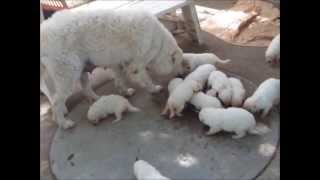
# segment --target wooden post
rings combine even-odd
[[[40,24],[44,21],[44,17],[41,3],[40,5]]]
[[[195,40],[201,45],[203,42],[201,35],[201,30],[200,25],[196,11],[193,0],[188,5],[183,7],[182,10],[182,11],[186,25],[187,30],[191,36],[192,39]]]

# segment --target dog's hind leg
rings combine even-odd
[[[99,97],[94,91],[93,91],[91,83],[89,77],[89,73],[87,72],[83,72],[81,75],[80,82],[81,80],[81,85],[83,89],[83,91],[86,96],[89,100],[94,101],[100,98]]]

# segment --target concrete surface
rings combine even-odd
[[[216,136],[205,136],[206,128],[198,121],[197,113],[189,111],[191,108],[185,109],[183,117],[171,120],[159,115],[166,101],[167,94],[166,91],[154,97],[144,91],[140,91],[130,99],[130,102],[144,111],[140,113],[127,113],[122,121],[112,124],[111,120],[115,117],[108,118],[95,127],[86,120],[86,113],[90,104],[86,101],[83,101],[73,109],[68,116],[77,122],[77,126],[70,131],[58,130],[53,140],[50,153],[51,167],[54,175],[59,179],[134,179],[132,168],[133,163],[137,157],[148,161],[161,169],[161,172],[172,179],[253,179],[266,165],[272,156],[279,137],[279,114],[276,109],[263,121],[269,125],[272,131],[264,136],[257,136],[249,135],[243,139],[237,140],[231,139],[231,133],[221,133]],[[97,91],[100,95],[114,93],[112,83],[108,83]],[[248,81],[241,79],[250,97],[256,87]]]
[[[208,34],[203,32],[206,45],[200,47],[184,39],[180,44],[184,51],[189,52],[199,52],[210,51],[215,53],[223,58],[228,57],[233,59],[233,63],[221,68],[242,76],[257,84],[270,77],[280,77],[280,68],[271,69],[264,61],[264,53],[267,48],[259,48],[245,47],[233,46],[222,41]],[[42,180],[50,180],[54,179],[50,171],[50,167],[48,157],[51,141],[57,127],[51,119],[50,112],[47,114],[47,118],[41,118],[46,115],[42,115],[40,119],[41,129],[40,149],[41,151],[40,156],[41,162],[40,160],[41,167],[40,176]],[[280,179],[280,150],[277,150],[275,157],[265,170],[257,179]],[[223,9],[231,7],[233,0],[228,1],[212,0],[197,0],[196,4],[202,5],[219,9]],[[45,98],[41,97],[40,105],[45,104],[46,100]],[[278,8],[280,5],[279,1],[276,4]]]

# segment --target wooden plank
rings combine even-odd
[[[199,43],[197,44],[202,44],[203,42],[201,35],[201,30],[198,17],[197,18],[197,13],[194,5],[192,4],[189,5],[184,7],[183,6],[182,10],[186,26],[187,30],[191,36],[193,40],[195,40]]]

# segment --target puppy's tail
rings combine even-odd
[[[135,107],[129,103],[128,104],[128,111],[131,112],[140,112],[141,110],[139,108]]]
[[[262,135],[267,133],[271,131],[271,129],[267,126],[261,123],[257,123],[256,126],[255,126],[247,131],[251,134],[258,135]]]
[[[223,60],[219,59],[218,58],[217,63],[222,64],[226,64],[231,62],[231,60],[229,59]]]

